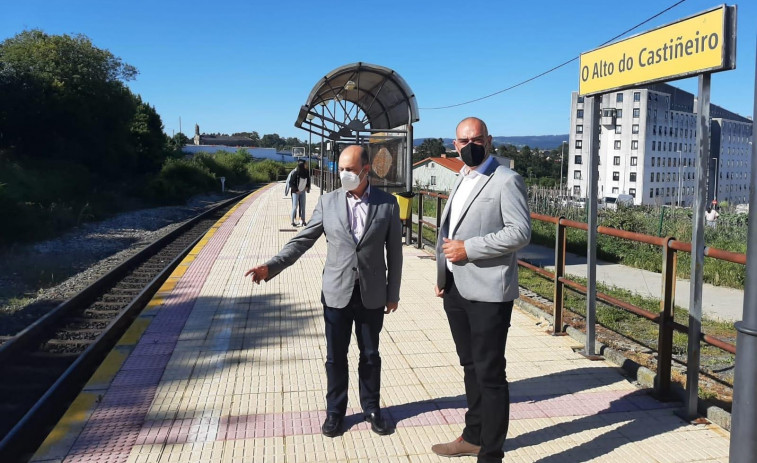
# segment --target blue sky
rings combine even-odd
[[[476,103],[443,110],[423,109],[454,104],[488,95],[529,78],[593,48],[672,5],[678,0],[583,0],[577,3],[561,0],[529,1],[438,1],[386,0],[380,2],[235,0],[197,1],[26,0],[5,2],[0,19],[0,41],[27,29],[37,28],[51,34],[80,33],[137,68],[141,74],[128,86],[156,108],[169,135],[179,131],[180,117],[184,134],[191,136],[196,122],[204,133],[254,131],[306,138],[307,133],[293,126],[298,111],[318,79],[339,66],[360,61],[388,67],[399,73],[413,90],[421,110],[414,137],[453,137],[456,123],[470,114],[485,119],[493,136],[565,134],[569,129],[570,92],[578,87],[578,61],[527,84]],[[757,32],[757,2],[750,0],[738,4],[737,69],[712,75],[712,102],[745,116],[752,116]],[[638,33],[717,6],[714,1],[688,0],[633,32]],[[672,83],[696,94],[696,78]]]

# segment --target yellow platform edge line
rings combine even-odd
[[[130,353],[151,323],[154,313],[158,311],[171,291],[186,272],[191,263],[208,242],[208,232],[174,270],[158,291],[127,330],[88,381],[81,392],[51,431],[32,457],[31,462],[61,459],[67,455],[71,447],[97,406],[105,390],[115,377]],[[217,229],[244,203],[258,196],[275,184],[270,184],[249,194],[217,221],[212,228]]]

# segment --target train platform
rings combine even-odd
[[[397,426],[393,434],[378,437],[361,418],[357,389],[357,347],[354,340],[350,353],[350,396],[344,434],[333,439],[322,435],[319,428],[325,416],[325,343],[320,288],[326,249],[323,237],[294,265],[269,282],[256,285],[243,276],[245,270],[275,254],[295,233],[289,222],[290,199],[283,196],[283,184],[274,184],[251,194],[216,225],[179,266],[99,368],[33,458],[33,462],[120,462],[127,463],[167,462],[448,462],[429,450],[434,443],[450,441],[460,435],[464,422],[465,405],[462,374],[440,299],[433,296],[435,264],[428,254],[406,245],[399,311],[386,317],[381,337],[382,373],[381,404],[385,417]],[[511,396],[511,422],[505,448],[506,462],[728,462],[729,433],[714,424],[691,424],[674,414],[682,404],[659,402],[624,376],[621,369],[607,362],[589,360],[574,350],[583,347],[569,337],[551,337],[537,318],[515,309],[506,347]],[[307,199],[310,212],[319,196],[316,187]],[[476,461],[471,456],[458,461]]]

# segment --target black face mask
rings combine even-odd
[[[470,167],[474,167],[480,165],[486,156],[486,150],[485,146],[470,142],[460,150],[461,157],[465,164]]]

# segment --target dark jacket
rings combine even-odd
[[[306,190],[309,190],[311,186],[310,174],[308,170],[300,171],[298,167],[292,171],[289,183],[289,188],[292,193],[298,193],[298,187],[300,178],[306,178],[307,180]]]

